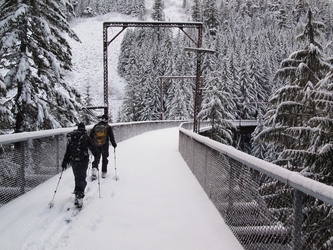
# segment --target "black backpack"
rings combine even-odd
[[[86,133],[85,133],[78,131],[72,131],[74,132],[70,132],[67,136],[68,145],[68,149],[70,153],[70,160],[75,161],[81,161],[85,159],[88,155],[87,149],[86,138]]]
[[[107,130],[108,126],[107,124],[100,124],[102,123],[95,125],[94,129],[93,140],[94,144],[97,146],[101,146],[105,144],[107,140],[108,134]]]

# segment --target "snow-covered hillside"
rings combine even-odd
[[[73,58],[73,71],[67,74],[67,81],[78,89],[82,96],[86,96],[88,87],[90,88],[89,92],[92,99],[92,105],[104,105],[104,91],[103,68],[103,22],[108,21],[117,21],[121,20],[134,21],[134,18],[124,15],[116,13],[110,13],[105,15],[91,18],[78,18],[71,22],[72,28],[80,38],[81,43],[71,40],[70,44],[72,48]],[[117,68],[118,58],[120,51],[120,46],[123,34],[109,46],[109,87],[111,112],[116,116],[123,94],[124,81],[117,73]],[[109,30],[109,37],[112,38],[112,34],[117,33],[117,29]]]

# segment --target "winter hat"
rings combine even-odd
[[[81,123],[78,124],[78,129],[81,130],[85,130],[85,124],[81,122]]]
[[[101,116],[100,119],[102,121],[108,121],[108,115],[105,115],[105,114]]]

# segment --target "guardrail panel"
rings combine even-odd
[[[187,130],[188,124],[180,127],[179,150],[186,163],[198,180],[228,225],[245,249],[257,250],[282,249],[333,249],[333,212],[332,207],[333,201],[332,197],[333,191],[332,187],[306,178],[295,172],[289,171],[281,167],[261,160],[230,147],[204,137]]]

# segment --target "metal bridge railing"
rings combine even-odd
[[[58,129],[31,132],[27,132],[0,136],[0,207],[17,197],[23,194],[52,177],[61,171],[61,164],[66,147],[66,134],[75,128],[62,128]],[[180,121],[157,121],[153,122],[144,122],[120,123],[112,125],[117,142],[119,142],[148,131],[165,128],[179,126]],[[87,126],[88,133],[93,126]]]
[[[278,249],[333,249],[333,187],[306,178],[295,172],[289,171],[281,167],[264,161],[230,147],[191,132],[191,124],[182,124],[179,133],[179,151],[189,167],[234,234],[245,249],[261,250]]]

